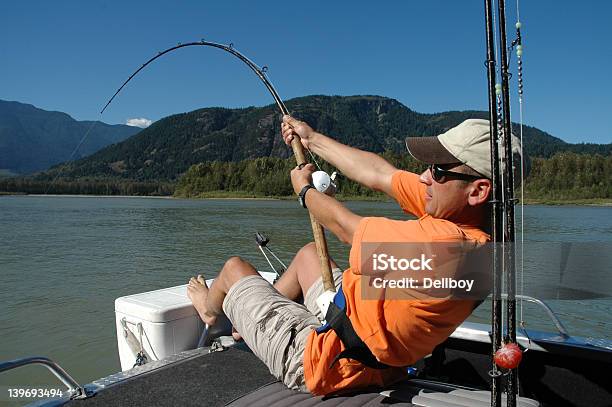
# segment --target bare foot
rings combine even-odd
[[[209,292],[206,282],[202,275],[198,275],[197,278],[193,277],[191,278],[187,287],[187,294],[203,322],[211,326],[215,324],[217,317],[208,313],[207,305],[207,300]]]

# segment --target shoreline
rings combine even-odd
[[[83,198],[136,198],[159,199],[176,199],[171,196],[150,196],[128,195],[107,195],[71,194],[38,194],[16,193],[0,193],[0,196],[20,196],[43,197],[60,197]]]
[[[290,196],[239,196],[243,194],[216,194],[212,193],[206,196],[194,197],[161,196],[139,195],[109,195],[67,194],[37,194],[0,192],[0,197],[5,196],[21,196],[44,197],[93,198],[128,198],[135,199],[139,198],[148,199],[160,199],[207,200],[250,200],[273,201],[279,201],[292,200],[297,198]],[[560,200],[536,199],[526,199],[524,203],[526,205],[559,206],[566,206],[570,205],[577,206],[612,207],[612,200],[597,198],[592,199]],[[337,199],[342,202],[346,202],[357,201],[362,202],[366,201],[373,202],[392,202],[392,199],[387,199],[375,197],[345,197],[341,195]]]

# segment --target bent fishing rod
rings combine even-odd
[[[235,49],[232,44],[226,45],[202,40],[197,42],[191,42],[177,45],[160,52],[155,56],[151,58],[129,76],[127,80],[123,83],[108,101],[100,112],[102,114],[126,85],[140,72],[147,66],[157,59],[176,50],[187,47],[196,46],[203,46],[216,48],[234,55],[244,63],[256,74],[266,87],[274,99],[282,115],[288,115],[289,111],[280,97],[272,84],[266,76],[267,69],[265,66],[261,68],[243,54]],[[309,212],[314,238],[318,255],[320,260],[322,280],[326,291],[335,291],[335,287],[330,265],[326,239],[322,226],[316,220],[313,215]],[[307,163],[305,156],[304,149],[298,137],[294,137],[291,144],[298,166],[302,166]]]

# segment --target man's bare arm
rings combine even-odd
[[[352,244],[354,234],[362,218],[348,209],[337,200],[314,189],[310,189],[306,194],[306,203],[311,213],[322,226],[333,233],[342,243]]]
[[[383,192],[391,197],[392,191],[391,182],[392,176],[398,169],[381,157],[374,153],[361,150],[340,143],[324,135],[318,133],[313,139],[311,145],[311,150],[340,170],[343,175],[371,189]]]
[[[392,191],[391,182],[392,176],[397,170],[392,164],[376,154],[345,145],[321,133],[316,132],[305,123],[288,116],[284,116],[283,121],[283,137],[289,145],[294,134],[298,134],[304,146],[340,170],[343,175],[371,189],[381,191],[392,197]]]
[[[307,206],[311,213],[322,226],[330,231],[341,241],[348,244],[352,242],[354,234],[362,217],[352,212],[335,199],[312,188],[306,192],[305,199]],[[291,171],[291,180],[295,193],[298,194],[306,185],[311,184],[312,178],[312,174],[316,168],[312,164],[308,164],[301,169],[297,168]]]

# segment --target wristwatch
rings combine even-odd
[[[298,201],[303,208],[307,208],[305,200],[305,196],[307,191],[315,188],[313,185],[309,184],[306,184],[301,190],[298,195]]]

